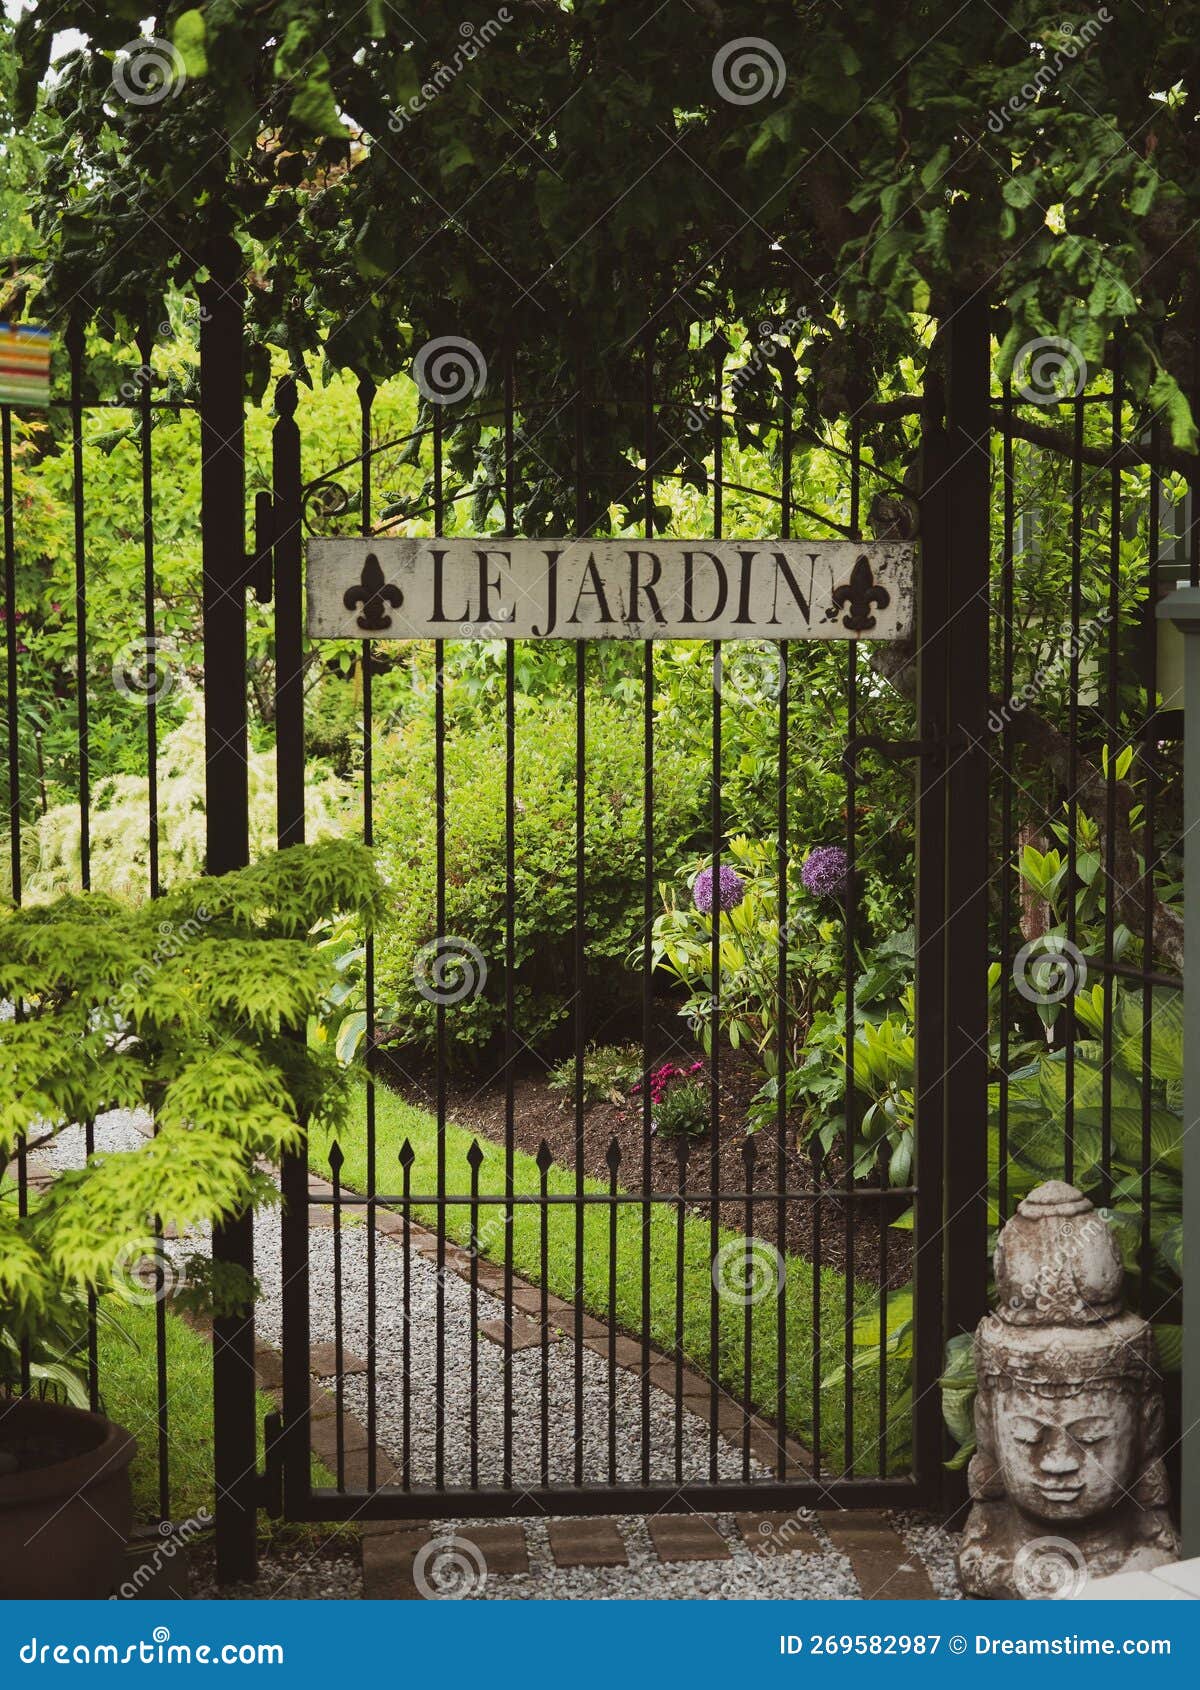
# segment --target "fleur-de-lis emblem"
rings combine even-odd
[[[399,588],[385,582],[381,566],[376,555],[370,552],[364,561],[359,584],[350,587],[343,595],[343,602],[346,608],[352,610],[361,605],[357,626],[365,632],[385,631],[392,626],[392,617],[385,612],[385,605],[397,610],[402,606],[403,596]]]
[[[841,584],[833,590],[831,608],[827,613],[827,620],[836,620],[840,611],[846,609],[841,624],[847,629],[860,634],[876,627],[876,620],[872,612],[872,605],[883,610],[890,602],[890,592],[875,582],[870,563],[866,555],[860,555],[853,566],[848,584]]]

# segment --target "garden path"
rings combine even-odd
[[[859,1596],[874,1549],[854,1527],[855,1517],[799,1513],[790,1521],[772,1515],[767,1525],[731,1515],[684,1516],[697,1524],[689,1542],[671,1540],[681,1527],[637,1515],[558,1528],[555,1521],[425,1522],[422,1530],[370,1528],[363,1544],[368,1595],[429,1594],[413,1587],[413,1563],[431,1537],[453,1578],[484,1561],[485,1575],[461,1593],[493,1598],[626,1597],[830,1598]],[[472,1326],[503,1319],[503,1303],[481,1290],[473,1312],[469,1284],[448,1270],[442,1276],[446,1366],[442,1386],[446,1484],[471,1481],[471,1426],[475,1427],[477,1483],[499,1483],[503,1448],[503,1350],[484,1335],[476,1338],[478,1389],[472,1392]],[[641,1472],[641,1383],[631,1371],[586,1348],[582,1360],[586,1470],[605,1474],[612,1450],[618,1479],[636,1480]],[[383,1457],[399,1464],[403,1448],[401,1372],[404,1354],[403,1247],[395,1235],[380,1232],[375,1243],[378,1444]],[[414,1483],[432,1479],[437,1402],[435,1327],[439,1274],[416,1246],[410,1252],[411,1461]],[[347,1462],[362,1454],[361,1424],[366,1418],[366,1377],[348,1368],[367,1352],[367,1229],[362,1222],[342,1225],[340,1239]],[[894,1541],[893,1572],[880,1574],[916,1594],[911,1581],[953,1596],[953,1537],[927,1518],[875,1516],[872,1530]],[[540,1458],[542,1346],[537,1343],[512,1355],[515,1482],[537,1484]],[[557,1335],[548,1351],[550,1479],[571,1482],[575,1456],[575,1346]],[[255,1220],[256,1274],[262,1286],[256,1322],[259,1341],[277,1347],[282,1339],[282,1278],[277,1217],[268,1211]],[[314,1351],[328,1359],[334,1339],[334,1234],[329,1224],[315,1224],[310,1232],[311,1338]],[[650,1391],[651,1471],[667,1479],[674,1472],[675,1408],[665,1391]],[[139,1144],[147,1122],[117,1110],[96,1123],[96,1149],[116,1152]],[[682,1446],[684,1475],[701,1478],[708,1472],[709,1424],[685,1409]],[[265,1577],[280,1584],[274,1595],[300,1594],[306,1578],[293,1556]],[[80,1165],[83,1134],[76,1128],[56,1140],[56,1167]],[[717,1441],[719,1471],[732,1479],[741,1472],[742,1449],[722,1436]],[[165,1246],[177,1260],[209,1244],[200,1234]],[[329,1362],[315,1361],[330,1391]],[[332,1448],[319,1449],[332,1467]]]

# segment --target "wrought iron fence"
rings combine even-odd
[[[363,999],[368,1073],[360,1140],[324,1150],[329,1189],[312,1188],[303,1157],[281,1168],[282,1418],[269,1441],[267,1492],[256,1484],[252,1322],[217,1321],[216,1406],[225,1570],[246,1566],[257,1504],[280,1493],[289,1517],[347,1518],[939,1498],[945,1445],[938,1390],[946,1339],[970,1331],[986,1303],[987,1234],[1036,1175],[1084,1180],[1129,1229],[1143,1311],[1172,1327],[1179,1287],[1170,1279],[1170,1055],[1156,1033],[1174,1013],[1172,880],[1178,845],[1178,735],[1152,611],[1170,564],[1162,536],[1182,523],[1190,579],[1198,560],[1176,454],[1135,428],[1116,376],[1063,401],[992,388],[985,307],[967,302],[950,328],[946,389],[893,407],[921,469],[919,495],[875,461],[865,416],[816,430],[800,420],[786,360],[769,399],[776,455],[765,487],[733,468],[739,364],[715,346],[709,393],[683,408],[656,397],[654,347],[647,345],[641,396],[605,394],[603,370],[582,370],[555,396],[524,395],[511,357],[497,359],[499,399],[472,411],[472,460],[488,469],[460,485],[453,414],[436,404],[393,433],[385,394],[359,384],[358,439],[334,457],[307,420],[315,399],[282,380],[270,439],[244,443],[242,330],[235,283],[217,275],[201,303],[202,402],[143,383],[94,409],[129,414],[143,587],[135,636],[153,656],[162,636],[159,535],[170,490],[155,481],[155,423],[197,417],[208,867],[220,873],[250,852],[246,589],[272,609],[251,608],[255,737],[274,751],[277,842],[304,839],[314,723],[304,720],[312,676],[333,663],[357,709],[343,771],[357,788],[349,825],[388,852],[376,767],[388,734],[388,658],[378,643],[316,654],[303,633],[303,539],[310,532],[451,532],[457,503],[474,499],[478,531],[510,536],[540,519],[530,475],[544,430],[570,434],[576,535],[592,534],[615,501],[589,478],[589,428],[606,403],[640,407],[644,454],[623,490],[648,542],[683,521],[694,538],[752,527],[849,537],[896,532],[915,509],[921,542],[917,639],[910,653],[775,647],[773,697],[729,688],[740,657],[717,644],[705,650],[707,820],[692,850],[715,874],[733,861],[725,793],[738,713],[772,710],[773,759],[758,774],[774,816],[763,872],[775,881],[776,1102],[765,1127],[732,1151],[722,1133],[723,1086],[733,1068],[712,1003],[706,1132],[665,1152],[654,1137],[650,1069],[672,1051],[653,939],[662,870],[659,698],[669,654],[648,642],[629,655],[619,695],[640,748],[641,910],[630,934],[642,1089],[630,1132],[593,1144],[583,1080],[591,1042],[605,1035],[589,934],[588,743],[602,654],[576,643],[558,682],[572,737],[572,937],[559,992],[569,1034],[531,1054],[521,1032],[521,719],[518,642],[503,642],[494,673],[503,802],[503,921],[489,965],[499,983],[490,1131],[460,1147],[470,1099],[451,1065],[455,1003],[432,1005],[430,1063],[381,1036],[380,935],[364,943]],[[94,883],[97,810],[93,648],[83,335],[72,334],[60,449],[71,455],[73,602],[55,642],[21,651],[38,565],[18,493],[47,447],[3,408],[5,638],[10,875],[14,898],[26,893],[46,756],[32,704],[47,675],[73,700],[78,884]],[[845,892],[836,902],[846,1054],[837,1132],[798,1140],[786,1076],[803,1058],[803,1037],[789,1021],[789,894],[808,842],[796,833],[796,793],[831,772],[841,786]],[[888,1093],[911,1110],[912,1168],[893,1179],[889,1152],[856,1174],[872,1092],[863,1071],[859,887],[880,850],[906,865],[914,914],[911,1073]],[[428,843],[434,866],[430,938],[446,940],[455,794],[447,776],[447,680],[457,672],[454,641],[421,654],[434,693]],[[309,1340],[320,1323],[336,1344],[333,1485],[312,1484]],[[563,1146],[522,1141],[522,1077],[560,1055],[571,1070]],[[144,698],[145,896],[162,885],[161,696]],[[795,698],[829,684],[846,731],[817,758],[793,737]],[[170,1518],[166,1304],[156,1305],[158,1509]],[[350,1256],[362,1257],[364,1375],[347,1374]],[[425,1092],[430,1126],[423,1142],[383,1132],[379,1111]],[[310,1210],[330,1210],[330,1298],[319,1297],[310,1269]],[[249,1222],[222,1228],[215,1250],[252,1266]],[[729,926],[717,893],[708,972],[719,983]],[[498,1307],[499,1371],[480,1355],[484,1309]],[[94,1301],[84,1364],[93,1401],[100,1400]],[[682,438],[698,471],[672,502],[663,488],[690,480],[666,449]],[[462,1424],[446,1419],[455,1368],[467,1371]],[[247,464],[258,495],[254,546],[244,544]],[[352,1406],[366,1419],[366,1451],[346,1435]],[[17,1202],[32,1200],[24,1150],[16,1163]],[[764,1260],[772,1283],[762,1298],[748,1294]],[[1071,986],[1099,986],[1086,1009]],[[526,1315],[536,1339],[514,1347]]]

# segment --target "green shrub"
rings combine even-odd
[[[518,1037],[535,1044],[569,1013],[574,993],[576,842],[576,732],[573,700],[516,700],[514,974],[515,1015]],[[481,982],[446,1011],[447,1045],[461,1053],[481,1051],[502,1027],[505,989],[505,732],[501,712],[471,715],[446,731],[445,933],[476,948],[464,966]],[[620,966],[642,924],[644,871],[643,758],[639,714],[614,700],[588,695],[584,793],[584,870],[589,1022],[597,1027],[633,989],[635,977]],[[380,752],[375,776],[378,864],[396,892],[397,913],[379,934],[377,982],[380,1011],[394,1017],[400,1042],[430,1048],[435,1038],[435,1007],[417,985],[423,950],[439,937],[436,898],[435,734],[432,721],[424,713],[408,722]],[[701,826],[708,792],[703,760],[660,741],[655,754],[655,869],[673,875]]]
[[[167,888],[203,872],[206,849],[204,710],[195,697],[181,724],[164,737],[159,746],[157,800],[160,878]],[[92,889],[139,901],[149,896],[149,786],[146,776],[122,773],[102,776],[92,787],[90,813]],[[81,828],[78,802],[57,803],[21,831],[25,902],[42,901],[79,888]],[[274,750],[251,750],[247,758],[251,851],[255,857],[270,849],[276,839],[276,776]],[[310,838],[341,832],[340,812],[346,792],[321,764],[310,761],[306,782],[306,819]],[[7,836],[0,849],[0,885],[8,892],[9,853]]]
[[[710,1125],[710,1085],[702,1073],[703,1063],[697,1062],[684,1069],[672,1063],[663,1064],[650,1076],[653,1132],[663,1138],[697,1137],[705,1133]]]
[[[775,842],[733,836],[722,851],[721,867],[733,869],[743,882],[742,900],[720,914],[717,1016],[721,1032],[733,1048],[749,1048],[767,1075],[776,1073],[779,1023],[779,922]],[[791,860],[788,878],[786,1017],[789,1061],[795,1065],[815,1011],[829,1001],[843,973],[844,923],[828,904],[813,898],[800,883],[800,860]],[[711,1052],[713,1028],[712,916],[698,911],[693,897],[697,875],[710,866],[710,856],[686,865],[686,890],[671,885],[662,889],[663,910],[653,923],[655,962],[690,993],[681,1012],[706,1051]]]
[[[40,1365],[56,1367],[86,1290],[121,1301],[139,1259],[153,1253],[155,1217],[180,1229],[227,1218],[277,1197],[274,1183],[256,1165],[302,1143],[302,1123],[337,1130],[349,1106],[350,1078],[336,1062],[296,1040],[289,1032],[318,1010],[337,979],[333,963],[308,937],[314,922],[344,908],[369,924],[383,901],[370,855],[359,845],[338,841],[281,851],[225,877],[201,879],[137,908],[95,892],[6,913],[0,921],[0,995],[23,1011],[0,1027],[0,1379],[23,1338],[41,1346]],[[158,1135],[131,1152],[90,1158],[85,1170],[63,1172],[23,1215],[5,1171],[29,1133],[50,1139],[62,1128],[117,1107],[144,1108],[156,1117]]]
[[[641,1047],[634,1045],[592,1046],[585,1052],[582,1065],[583,1099],[585,1104],[608,1102],[620,1105],[626,1102],[632,1089],[639,1082],[643,1072],[643,1053]],[[569,1057],[556,1064],[549,1072],[547,1082],[550,1089],[573,1095],[576,1081],[576,1065],[574,1057]]]

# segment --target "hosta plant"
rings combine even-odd
[[[277,1195],[266,1166],[300,1143],[303,1123],[336,1132],[344,1117],[351,1079],[335,1057],[295,1036],[337,985],[333,959],[309,937],[315,924],[345,910],[369,927],[383,907],[383,892],[368,852],[348,841],[283,850],[222,878],[199,878],[153,902],[134,907],[99,893],[78,894],[0,915],[0,996],[14,1011],[0,1026],[0,1336],[0,1368],[18,1345],[59,1330],[82,1291],[117,1292],[157,1219],[180,1230],[231,1217]],[[151,1112],[158,1132],[133,1152],[93,1155],[82,1170],[65,1172],[20,1215],[14,1165],[21,1142],[44,1144],[70,1123],[87,1122],[116,1106]]]

